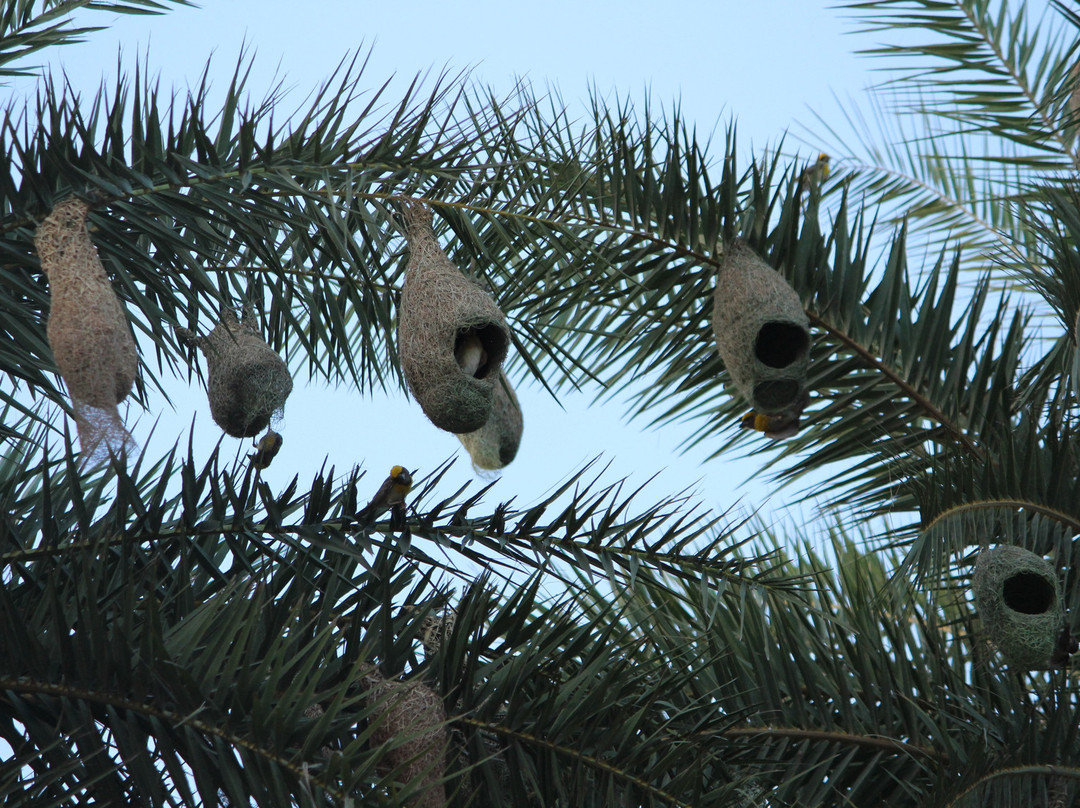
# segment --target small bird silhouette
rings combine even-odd
[[[373,498],[357,515],[358,520],[372,521],[388,509],[392,509],[394,517],[404,517],[405,498],[411,490],[413,481],[410,472],[402,466],[396,464],[391,470],[390,474],[383,482]]]
[[[282,436],[269,428],[267,433],[254,444],[256,451],[248,456],[251,464],[255,469],[260,470],[267,469],[282,446],[283,440]]]
[[[809,185],[818,186],[826,180],[829,174],[830,155],[822,151],[818,156],[816,161],[803,170],[800,176],[800,187]]]
[[[740,427],[750,429],[764,433],[770,440],[779,440],[791,437],[798,433],[800,428],[801,415],[810,402],[809,393],[805,391],[797,402],[787,409],[777,413],[764,414],[752,410],[741,418]]]
[[[1080,642],[1077,638],[1073,636],[1067,625],[1060,633],[1056,642],[1054,652],[1051,658],[1052,667],[1067,668],[1069,664],[1069,658],[1071,654],[1076,653],[1080,646]]]

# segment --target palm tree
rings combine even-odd
[[[730,135],[717,156],[678,115],[598,99],[584,128],[524,86],[503,99],[452,75],[368,100],[362,60],[350,61],[298,113],[284,115],[280,93],[252,100],[242,59],[222,100],[212,101],[206,85],[172,98],[139,73],[88,99],[46,80],[33,103],[5,110],[1,137],[9,167],[0,180],[2,424],[0,482],[0,791],[5,805],[753,806],[1070,806],[1079,791],[1078,689],[1065,631],[1056,666],[1021,666],[998,651],[970,593],[974,559],[993,545],[1017,545],[1052,560],[1068,612],[1077,608],[1072,539],[1080,530],[1080,436],[1077,425],[1080,208],[1073,95],[1080,15],[1060,5],[1052,26],[1027,26],[1025,12],[974,0],[850,3],[870,24],[903,28],[928,42],[888,50],[919,90],[910,111],[942,128],[862,163],[848,150],[826,182],[803,182],[804,163],[765,154],[742,164]],[[580,469],[545,501],[527,509],[471,489],[446,495],[441,468],[415,485],[407,511],[356,517],[375,485],[361,473],[322,469],[275,492],[251,463],[197,462],[181,444],[162,457],[116,455],[96,465],[54,411],[74,413],[45,330],[54,291],[34,236],[62,201],[87,204],[91,238],[140,350],[136,403],[199,365],[181,333],[204,333],[230,309],[246,305],[270,347],[285,356],[297,384],[319,378],[368,390],[403,386],[395,332],[401,283],[410,256],[399,214],[404,197],[426,202],[450,260],[473,271],[506,313],[516,357],[509,375],[628,396],[637,418],[691,420],[718,456],[765,439],[737,426],[744,409],[709,331],[712,290],[728,247],[738,239],[778,270],[799,296],[813,332],[809,409],[796,435],[763,454],[762,472],[825,503],[816,523],[774,526],[701,509],[683,491],[657,502]],[[152,0],[84,2],[3,3],[0,56],[10,74],[27,53],[93,34],[69,21],[75,8],[166,12]],[[986,149],[973,155],[959,133],[984,136]]]

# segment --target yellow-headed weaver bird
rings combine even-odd
[[[765,414],[752,411],[743,416],[740,422],[740,427],[761,432],[767,437],[773,440],[779,440],[793,436],[799,432],[802,412],[810,403],[809,393],[804,392],[798,401],[788,409],[779,413]]]
[[[763,433],[772,440],[778,440],[791,437],[798,433],[800,426],[800,414],[789,412],[774,414],[763,414],[752,411],[742,417],[740,424],[742,428],[752,429]]]
[[[373,498],[357,515],[358,518],[374,519],[389,508],[403,513],[404,509],[405,497],[411,491],[413,480],[409,471],[402,466],[396,464],[392,469],[387,479],[383,482]]]
[[[800,176],[799,186],[800,190],[806,186],[819,187],[827,178],[829,174],[829,170],[830,156],[824,152],[820,152],[816,161],[805,169]]]
[[[258,470],[267,469],[282,446],[283,440],[282,436],[269,428],[267,433],[254,444],[256,451],[248,456],[252,466]]]

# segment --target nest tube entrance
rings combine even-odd
[[[495,386],[491,416],[478,431],[456,435],[469,454],[475,469],[486,471],[495,471],[503,468],[513,461],[518,451],[523,431],[523,417],[519,402],[504,374],[500,372]]]
[[[724,257],[718,272],[713,302],[712,325],[717,347],[735,386],[757,411],[764,414],[778,414],[798,407],[806,394],[811,339],[808,320],[798,295],[782,276],[737,239],[725,247]]]
[[[464,275],[447,257],[435,237],[430,208],[414,200],[401,200],[401,207],[410,253],[410,262],[406,272],[398,315],[398,345],[402,371],[411,393],[429,419],[439,428],[457,434],[473,432],[484,426],[491,414],[495,387],[509,347],[510,336],[505,317],[492,298],[478,283]]]
[[[1060,583],[1052,565],[1043,558],[1023,548],[1010,545],[1002,545],[995,548],[982,550],[977,561],[972,583],[977,611],[988,636],[1010,664],[1021,669],[1043,669],[1051,666],[1057,642],[1065,623]]]

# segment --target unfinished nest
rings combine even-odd
[[[1010,664],[1023,669],[1042,669],[1050,666],[1058,638],[1065,624],[1065,620],[1059,580],[1052,565],[1043,558],[1025,549],[1008,544],[980,551],[973,577],[973,587],[976,609],[990,639]]]
[[[431,688],[417,681],[404,682],[385,679],[375,670],[364,678],[369,687],[369,706],[373,710],[371,743],[384,749],[382,770],[403,786],[402,792],[413,795],[404,803],[411,808],[446,808],[446,799],[443,781],[446,773],[447,721],[443,699]]]
[[[86,459],[95,462],[133,448],[134,443],[119,414],[117,406],[132,391],[138,368],[137,351],[124,308],[109,281],[87,228],[88,203],[72,196],[57,204],[49,215],[37,228],[34,241],[42,269],[49,279],[51,300],[46,333],[57,367],[72,399],[82,453]]]
[[[253,323],[254,317],[250,307],[246,307],[241,321],[229,307],[223,309],[220,323],[204,338],[186,329],[176,329],[183,342],[200,348],[207,360],[208,396],[213,419],[228,435],[239,438],[255,436],[269,425],[272,418],[279,417],[293,384],[286,364],[263,339]]]
[[[518,452],[523,430],[523,416],[517,396],[501,371],[494,387],[492,409],[489,419],[478,431],[456,435],[469,453],[475,468],[483,470],[499,470],[512,462]]]
[[[714,294],[712,324],[718,349],[734,384],[759,413],[766,414],[780,413],[797,406],[806,391],[810,348],[809,322],[798,295],[782,276],[739,240],[725,247]]]
[[[421,203],[404,199],[401,206],[410,253],[410,260],[402,290],[397,333],[402,370],[410,390],[428,418],[439,428],[457,434],[478,431],[488,420],[491,413],[495,384],[509,345],[509,334],[504,315],[487,292],[460,272],[449,260],[434,236],[431,210]]]

